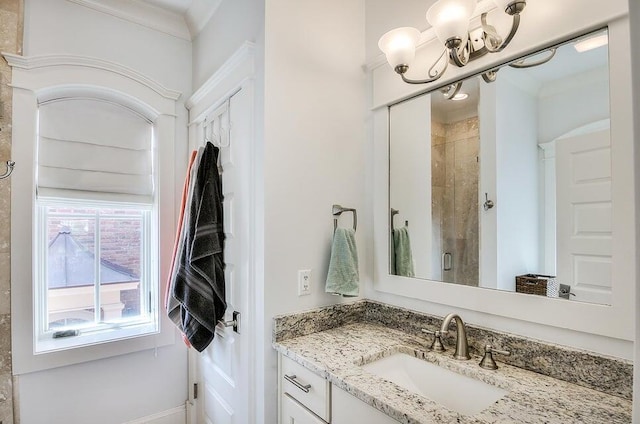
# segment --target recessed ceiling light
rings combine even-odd
[[[460,100],[464,100],[468,98],[468,94],[466,93],[459,93],[454,96],[453,96],[451,100],[460,101]]]
[[[608,34],[600,34],[580,41],[575,43],[574,47],[578,53],[579,51],[580,53],[595,49],[608,44]]]

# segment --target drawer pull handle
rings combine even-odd
[[[296,375],[292,375],[290,376],[285,374],[284,377],[285,379],[301,390],[306,393],[309,393],[311,386],[312,385],[308,384],[304,385],[297,381],[296,379]]]

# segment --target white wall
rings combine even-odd
[[[236,0],[232,1],[222,1],[212,18],[198,35],[193,39],[193,84],[194,90],[201,86],[245,41],[258,42],[263,36],[264,0]]]
[[[334,203],[358,209],[358,228],[356,238],[360,262],[361,287],[370,281],[367,230],[372,224],[368,221],[364,195],[366,93],[365,76],[361,66],[364,62],[364,0],[330,0],[322,2],[302,2],[282,0],[272,0],[267,3],[265,14],[265,131],[264,135],[265,239],[265,318],[264,333],[270,336],[272,329],[271,317],[277,314],[340,302],[344,300],[324,293],[333,226],[331,207]],[[276,355],[268,339],[261,348],[265,359],[265,423],[276,421]],[[312,269],[311,296],[297,297],[297,269]],[[346,213],[339,221],[342,226],[351,226],[351,215]]]
[[[540,273],[540,265],[538,259],[539,247],[538,192],[537,102],[535,97],[512,83],[506,78],[499,78],[494,83],[496,87],[496,180],[495,208],[497,217],[497,288],[504,290],[515,291],[515,276],[527,273]]]
[[[55,423],[118,423],[153,414],[183,405],[187,395],[187,354],[179,336],[175,344],[151,350],[90,362],[19,375],[17,379],[17,393],[21,424]],[[165,86],[188,95],[191,90],[191,47],[189,41],[158,32],[64,0],[25,0],[25,55],[66,54],[94,57],[119,63],[144,74]],[[175,158],[186,158],[186,111],[182,105],[184,97],[178,101],[177,109]],[[182,176],[184,171],[179,165],[175,175]],[[161,265],[164,279],[168,267]],[[176,193],[181,185],[177,180]]]
[[[479,199],[482,200],[485,192],[488,198],[493,201],[495,206],[497,186],[496,176],[497,144],[491,141],[496,140],[496,109],[496,84],[480,84],[480,96],[478,109],[479,121],[483,124],[479,125],[481,147],[480,153]],[[479,214],[479,287],[496,288],[498,279],[497,238],[497,225],[498,209],[495,207],[486,211],[482,207]]]
[[[158,348],[156,356],[153,350],[118,356],[106,359],[22,375],[18,377],[17,396],[21,424],[61,423],[76,424],[94,423],[117,424],[152,415],[184,404],[187,395],[186,378],[187,374],[185,348],[172,347]]]
[[[539,117],[537,130],[539,143],[549,142],[572,130],[594,122],[609,118],[610,114],[609,107],[609,68],[605,67],[596,69],[581,75],[577,78],[568,78],[555,82],[552,87],[543,87],[539,98],[537,112]],[[562,119],[557,118],[562,115]]]
[[[431,133],[431,95],[414,98],[390,108],[390,206],[400,211],[394,218],[394,228],[401,228],[407,219],[409,223],[409,230],[415,275],[424,278],[434,278],[441,274],[440,261],[432,261],[432,237],[433,233],[432,216],[432,204]]]

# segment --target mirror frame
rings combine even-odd
[[[374,161],[373,189],[374,223],[374,289],[381,292],[502,317],[629,341],[635,340],[634,323],[636,262],[634,203],[633,121],[631,113],[631,77],[629,25],[627,14],[620,18],[604,13],[604,22],[577,30],[569,34],[563,32],[546,34],[549,40],[532,47],[532,43],[523,43],[522,38],[527,39],[527,35],[522,36],[518,50],[508,57],[502,56],[492,63],[485,61],[470,69],[462,68],[436,85],[422,86],[412,92],[405,86],[400,86],[389,67],[378,67],[372,70],[374,101],[382,103],[374,107],[372,113]],[[612,248],[613,256],[612,279],[614,287],[611,305],[590,304],[494,290],[391,275],[388,270],[389,220],[389,107],[408,98],[431,91],[461,79],[604,27],[608,27],[609,35],[610,107],[612,149],[613,243]],[[535,34],[535,28],[529,28],[531,39],[539,39],[542,34]],[[482,320],[490,323],[492,318],[488,317]],[[594,17],[603,10],[594,10]]]

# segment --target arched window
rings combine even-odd
[[[36,193],[36,254],[39,259],[36,274],[36,338],[46,347],[48,340],[90,332],[98,334],[102,330],[122,329],[131,326],[147,326],[147,332],[157,332],[157,278],[151,266],[156,250],[151,242],[158,237],[153,224],[155,211],[155,160],[152,122],[130,106],[109,98],[109,93],[92,90],[48,94],[39,100],[38,109]]]
[[[175,227],[175,167],[180,161],[175,152],[187,135],[176,131],[181,93],[167,88],[145,75],[116,63],[88,57],[57,55],[27,57],[3,54],[12,68],[13,106],[13,138],[12,155],[17,164],[12,177],[12,298],[13,370],[18,374],[163,346],[175,342],[175,333],[166,314],[159,314],[160,293],[165,291]],[[88,346],[104,342],[99,349]]]

